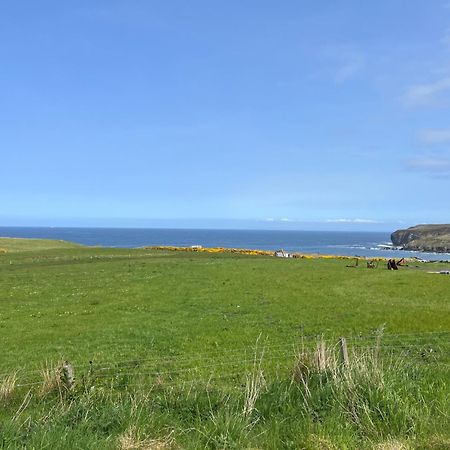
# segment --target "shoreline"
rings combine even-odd
[[[281,250],[275,251],[252,249],[220,247],[205,247],[193,246],[189,247],[179,246],[163,246],[150,246],[138,247],[141,249],[150,250],[173,251],[180,251],[196,253],[227,253],[242,254],[256,256],[268,256],[287,259],[329,259],[352,260],[385,261],[392,258],[383,257],[355,256],[326,254],[291,252],[285,252],[284,256],[281,255]],[[414,260],[414,258],[403,258],[407,260],[411,259]]]
[[[197,242],[201,242],[204,249],[217,249],[208,251],[237,252],[252,254],[264,254],[269,256],[282,249],[298,258],[324,258],[382,260],[406,258],[412,260],[440,262],[450,262],[450,253],[438,252],[427,252],[393,249],[384,244],[379,244],[375,242],[356,244],[334,244],[324,243],[319,240],[318,244],[311,242],[296,242],[292,241],[266,242],[260,236],[257,240],[239,239],[227,239],[231,241],[218,246],[214,241],[223,241],[224,236],[213,237],[200,234],[196,235],[180,236],[163,235],[159,236],[149,236],[145,235],[137,236],[120,235],[110,236],[96,235],[81,236],[71,233],[64,236],[56,235],[37,236],[33,235],[11,235],[0,238],[18,242],[22,240],[55,242],[61,245],[71,245],[91,247],[116,248],[150,248],[181,249],[195,247],[200,247]],[[174,244],[165,244],[161,245],[158,241],[163,242],[179,241]],[[147,241],[157,241],[149,245]]]

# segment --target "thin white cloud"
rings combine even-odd
[[[326,222],[329,223],[347,223],[366,224],[374,224],[381,223],[375,220],[360,218],[339,218],[337,219],[327,219]]]
[[[267,222],[296,222],[295,220],[287,218],[277,218],[279,219],[273,218],[265,218],[267,219],[263,219]]]
[[[411,170],[416,171],[424,172],[432,174],[440,174],[450,172],[450,159],[446,158],[424,157],[414,158],[406,161],[406,167]]]
[[[427,129],[420,131],[418,136],[420,141],[426,144],[438,144],[450,142],[450,128],[448,129]]]
[[[434,104],[438,101],[438,94],[442,94],[450,90],[450,77],[445,77],[438,80],[433,83],[423,84],[411,86],[406,92],[403,97],[403,101],[406,106],[411,107],[424,106]]]

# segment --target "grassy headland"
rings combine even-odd
[[[21,250],[2,239],[0,245],[9,251],[0,255],[0,336],[3,347],[0,383],[0,447],[61,448],[371,448],[394,441],[412,448],[442,448],[449,443],[449,357],[450,306],[447,300],[450,277],[426,274],[426,265],[416,264],[395,272],[385,270],[381,263],[377,269],[346,268],[347,261],[336,259],[278,259],[271,256],[141,249],[88,248],[64,243],[32,248],[21,242]],[[60,379],[59,365],[65,359],[75,367],[75,387],[68,392]],[[339,364],[337,337],[346,336],[349,348],[350,367]],[[323,342],[325,362],[317,363],[317,341]],[[384,327],[383,337],[376,330]]]
[[[0,237],[0,253],[15,252],[35,252],[52,249],[62,249],[77,248],[81,246],[74,243],[61,240],[37,239],[14,238],[10,238]]]

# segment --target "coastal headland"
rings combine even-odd
[[[450,252],[450,224],[421,224],[410,228],[397,230],[391,234],[392,243],[396,246],[401,246],[405,250],[429,252],[445,253]]]

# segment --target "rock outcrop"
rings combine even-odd
[[[391,234],[392,243],[396,246],[400,246],[407,250],[411,250],[431,252],[450,252],[450,224],[434,224],[432,225],[419,225],[402,230],[398,230]]]

